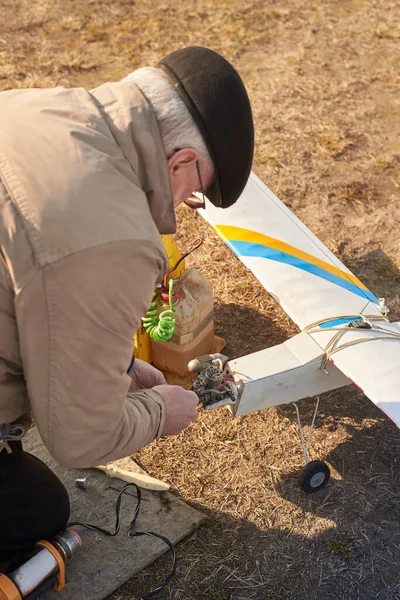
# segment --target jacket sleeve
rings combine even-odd
[[[166,265],[164,255],[149,241],[130,241],[109,244],[85,250],[61,259],[38,270],[16,298],[16,310],[24,374],[35,421],[44,442],[51,454],[59,463],[69,467],[90,467],[118,458],[127,456],[159,437],[164,421],[164,404],[160,395],[150,389],[129,393],[131,380],[127,372],[133,349],[133,335],[140,324],[140,319],[148,309],[155,283],[163,276]]]

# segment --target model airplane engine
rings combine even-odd
[[[198,373],[198,377],[193,383],[193,389],[200,401],[206,409],[215,408],[225,405],[232,405],[236,403],[240,394],[239,386],[235,383],[233,375],[225,366],[227,361],[227,356],[220,354],[202,356],[189,362],[188,368],[190,372]]]

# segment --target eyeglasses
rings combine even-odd
[[[186,205],[193,209],[204,209],[206,205],[205,204],[205,195],[201,177],[199,165],[199,161],[197,159],[196,163],[196,167],[200,185],[200,190],[202,198],[201,199],[194,195],[194,194],[185,201]]]

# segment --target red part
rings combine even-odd
[[[163,292],[165,291],[161,292],[161,298],[163,302],[163,303],[168,304],[169,302],[169,292]],[[172,302],[175,303],[178,299],[179,297],[178,292],[174,291],[172,295]]]
[[[350,378],[349,378],[352,383],[363,393],[365,393],[363,389],[354,381]]]
[[[82,540],[79,534],[74,530],[69,528],[68,531],[75,537],[78,542],[81,547],[83,544]]]

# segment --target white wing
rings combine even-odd
[[[340,328],[345,328],[347,323],[357,319],[362,322],[361,314],[371,316],[373,324],[386,330],[346,329],[336,343],[336,347],[346,345],[328,358],[400,427],[400,406],[397,390],[400,386],[400,324],[378,321],[382,317],[378,298],[368,290],[276,196],[252,173],[242,196],[233,207],[223,210],[210,205],[201,213],[234,252],[302,330],[319,321],[324,323],[311,329],[310,335],[324,350]],[[361,338],[369,338],[366,342],[348,345],[348,343]]]

